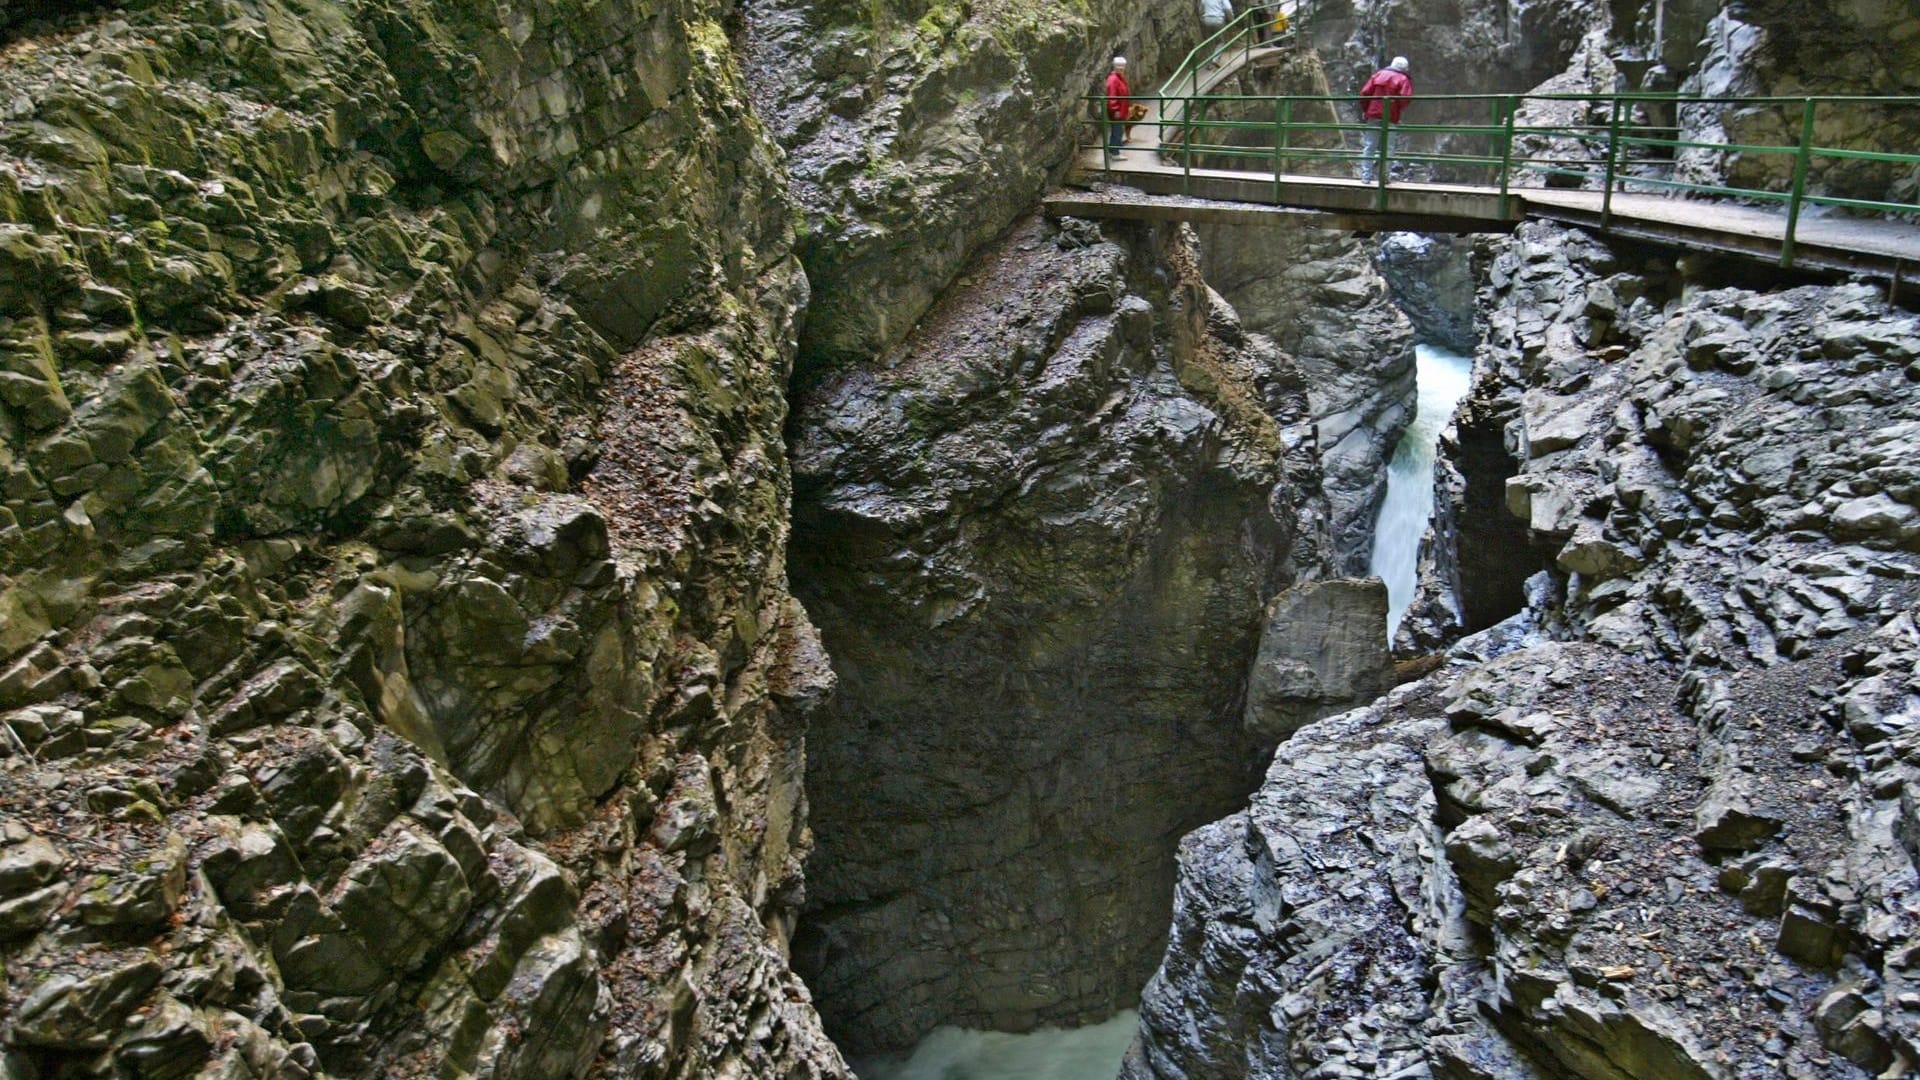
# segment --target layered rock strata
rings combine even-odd
[[[0,1075],[51,1076],[846,1076],[783,956],[808,843],[801,790],[804,718],[831,680],[806,617],[785,589],[784,388],[805,295],[775,150],[753,121],[716,3],[551,0],[507,6],[380,0],[184,0],[42,24],[3,47],[0,159],[0,946],[6,982]]]
[[[1908,750],[1920,685],[1920,501],[1913,483],[1920,454],[1920,321],[1862,286],[1749,289],[1678,278],[1666,260],[1532,224],[1491,264],[1475,410],[1504,422],[1515,459],[1507,506],[1553,563],[1526,616],[1459,644],[1447,668],[1369,708],[1306,727],[1285,746],[1250,809],[1185,841],[1172,945],[1146,999],[1127,1076],[1169,1078],[1288,1076],[1864,1077],[1908,1075],[1920,1061],[1920,995],[1915,995],[1916,771]]]
[[[943,301],[905,345],[879,364],[825,379],[798,407],[795,578],[820,621],[842,683],[811,739],[808,778],[820,838],[797,955],[836,1037],[857,1051],[905,1045],[938,1023],[1010,1029],[1088,1021],[1131,1003],[1154,963],[1173,884],[1167,856],[1180,832],[1239,803],[1255,780],[1261,740],[1241,729],[1248,668],[1262,629],[1262,604],[1292,578],[1321,571],[1327,551],[1312,421],[1302,376],[1267,340],[1247,334],[1201,279],[1190,233],[1028,220],[966,271],[967,290]]]

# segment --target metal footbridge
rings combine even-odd
[[[1047,211],[1058,216],[1263,223],[1291,220],[1340,229],[1503,232],[1525,219],[1548,219],[1634,240],[1762,259],[1785,266],[1900,279],[1920,264],[1920,155],[1843,145],[1853,133],[1875,129],[1920,132],[1920,96],[1708,97],[1650,93],[1588,94],[1556,93],[1416,96],[1406,113],[1432,122],[1361,121],[1357,95],[1265,95],[1219,92],[1239,77],[1301,58],[1311,0],[1255,3],[1192,51],[1157,93],[1132,96],[1148,110],[1116,154],[1103,121],[1093,123],[1075,161],[1076,189],[1048,197]],[[1701,131],[1739,134],[1712,142]],[[1377,146],[1370,161],[1358,147]]]

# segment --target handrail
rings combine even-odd
[[[1599,191],[1602,228],[1620,213],[1613,196],[1629,192],[1759,202],[1785,207],[1780,265],[1793,266],[1798,230],[1809,206],[1912,217],[1920,214],[1920,202],[1895,198],[1896,181],[1920,173],[1920,153],[1819,144],[1816,121],[1830,109],[1912,110],[1920,116],[1920,95],[1775,95],[1750,97],[1643,92],[1612,94],[1451,94],[1422,96],[1415,104],[1487,103],[1476,123],[1400,123],[1345,119],[1339,106],[1364,100],[1359,94],[1275,95],[1199,93],[1202,67],[1231,51],[1257,19],[1289,5],[1285,1],[1255,5],[1194,49],[1161,94],[1133,96],[1136,101],[1157,103],[1160,120],[1179,127],[1157,151],[1181,167],[1187,190],[1197,161],[1271,173],[1273,199],[1279,203],[1287,174],[1302,168],[1351,168],[1361,162],[1346,133],[1372,131],[1378,134],[1375,208],[1385,211],[1392,165],[1485,175],[1489,194],[1497,191],[1504,218],[1514,187],[1571,185]],[[1793,142],[1755,144],[1688,139],[1676,109],[1779,109]],[[1685,155],[1700,153],[1789,159],[1774,175],[1781,188],[1698,182],[1678,169]],[[1564,123],[1523,115],[1535,104],[1553,104]],[[1418,153],[1394,144],[1409,137],[1434,144]],[[1877,169],[1890,174],[1884,190],[1868,190],[1864,176],[1879,184]],[[1246,117],[1217,119],[1223,113]]]
[[[1312,0],[1256,0],[1217,31],[1194,46],[1163,84],[1167,87],[1178,87],[1183,79],[1189,79],[1194,87],[1198,88],[1200,72],[1237,48],[1249,55],[1259,27],[1271,25],[1276,15],[1285,14],[1288,19],[1287,35],[1298,32],[1311,19],[1313,8]]]

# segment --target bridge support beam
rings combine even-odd
[[[1271,227],[1304,227],[1368,233],[1395,231],[1468,234],[1510,232],[1516,223],[1444,215],[1322,211],[1276,206],[1169,197],[1146,196],[1130,191],[1123,197],[1108,197],[1095,193],[1056,193],[1045,198],[1044,209],[1047,216],[1155,222],[1184,221],[1195,223]]]

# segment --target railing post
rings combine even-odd
[[[1387,191],[1390,162],[1389,146],[1391,137],[1390,130],[1393,98],[1381,98],[1382,110],[1379,131],[1379,144],[1376,155],[1376,181],[1377,185],[1376,204],[1377,212],[1385,213],[1387,206]]]
[[[1504,101],[1505,116],[1501,138],[1501,159],[1499,181],[1499,210],[1502,219],[1510,219],[1510,186],[1516,116],[1519,98],[1510,95]]]
[[[1188,97],[1184,102],[1182,112],[1183,177],[1182,194],[1191,196],[1191,176],[1193,151],[1192,142],[1192,116],[1195,105],[1194,97]]]
[[[1285,113],[1288,99],[1281,98],[1275,100],[1274,141],[1272,200],[1275,205],[1280,203],[1281,181],[1286,141],[1286,126]]]
[[[1622,100],[1616,94],[1612,101],[1604,180],[1601,228],[1605,229],[1610,226],[1611,204],[1618,161],[1620,133],[1621,109]]]
[[[1803,113],[1800,139],[1797,149],[1785,230],[1783,234],[1780,266],[1790,269],[1793,264],[1797,226],[1803,203],[1813,144],[1816,101],[1812,97],[1803,100]]]
[[[1291,117],[1293,100],[1290,96],[1280,100],[1281,119],[1276,150],[1275,204],[1280,202],[1281,181],[1280,177],[1284,173],[1289,150],[1292,119]]]
[[[1490,111],[1487,160],[1490,168],[1498,147],[1498,135],[1491,132],[1497,132],[1501,125],[1501,115],[1502,99],[1497,96],[1490,98]],[[1494,186],[1498,180],[1490,175],[1489,186]]]

